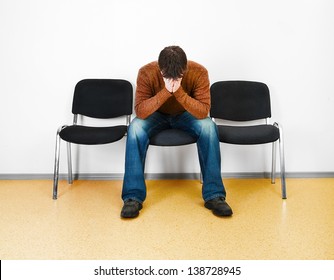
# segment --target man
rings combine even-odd
[[[124,204],[121,213],[121,218],[134,218],[138,216],[146,196],[146,188],[144,176],[144,166],[150,137],[167,128],[176,128],[181,129],[196,137],[198,152],[203,179],[202,196],[205,202],[205,207],[213,211],[216,216],[232,216],[232,210],[225,200],[226,194],[222,181],[220,151],[217,129],[215,124],[208,116],[210,108],[210,86],[207,69],[195,62],[188,61],[185,53],[179,46],[169,46],[162,50],[157,61],[149,63],[141,68],[138,74],[135,101],[136,118],[130,124],[127,137],[125,163],[125,171],[123,184],[122,197]]]

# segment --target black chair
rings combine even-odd
[[[73,181],[72,174],[71,151],[71,143],[86,145],[98,145],[112,143],[120,140],[126,135],[128,126],[131,120],[133,100],[133,89],[132,85],[129,81],[117,79],[85,79],[78,82],[75,87],[72,106],[72,113],[74,114],[73,125],[63,125],[58,129],[56,139],[55,160],[54,171],[53,194],[53,199],[57,199],[59,170],[60,146],[60,139],[64,140],[67,144],[68,168],[68,182],[70,185]],[[126,124],[122,125],[104,126],[93,126],[77,125],[78,115],[98,119],[108,119],[126,116]]]
[[[269,89],[266,84],[258,82],[248,81],[219,81],[212,84],[210,88],[211,98],[211,106],[210,117],[217,123],[217,119],[231,121],[233,125],[217,124],[219,133],[219,138],[220,142],[224,143],[240,145],[250,145],[272,143],[272,159],[271,182],[275,184],[276,150],[276,145],[279,141],[282,197],[284,200],[286,197],[285,166],[284,157],[283,134],[282,128],[278,123],[268,124],[268,119],[271,118],[271,106]],[[262,119],[266,120],[264,124],[257,124],[250,125],[249,121],[261,120]],[[238,125],[234,125],[234,122],[238,122]]]
[[[159,146],[179,146],[193,144],[197,142],[197,139],[193,137],[187,133],[182,130],[178,129],[171,128],[162,131],[150,138],[150,145]],[[200,181],[202,184],[202,175],[200,171]]]
[[[160,132],[154,136],[150,138],[150,145],[161,146],[178,146],[192,144],[197,142],[196,138],[193,137],[182,130],[178,129],[167,129]]]

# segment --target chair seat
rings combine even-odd
[[[192,144],[197,142],[197,139],[184,131],[179,129],[167,129],[160,132],[154,136],[150,138],[150,145],[161,146],[178,146]]]
[[[219,137],[219,141],[224,143],[244,145],[258,144],[262,144],[274,142],[279,139],[280,135],[278,128],[272,125],[265,125],[243,126],[236,126],[218,125]]]
[[[64,128],[59,134],[62,139],[68,142],[79,144],[94,145],[111,143],[119,140],[124,137],[127,131],[127,125],[121,125],[109,127],[93,127],[77,125],[72,125]]]

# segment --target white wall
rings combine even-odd
[[[134,86],[139,66],[156,59],[161,49],[168,45],[177,44],[184,48],[189,58],[206,66],[209,71],[211,82],[229,79],[243,79],[267,82],[272,94],[273,120],[281,123],[285,129],[286,161],[287,172],[334,172],[333,88],[334,78],[334,2],[330,0],[252,0],[191,0],[187,1],[177,0],[162,1],[148,0],[0,0],[0,92],[1,96],[0,125],[0,174],[51,174],[53,170],[55,135],[58,126],[73,121],[70,112],[73,89],[76,82],[84,78],[122,78],[130,80]],[[123,173],[125,140],[117,143],[102,147],[80,147],[80,158],[76,160],[76,171],[84,173]],[[146,172],[152,173],[175,172],[198,172],[197,148],[193,145],[183,148],[165,148],[149,147]],[[238,147],[222,145],[223,172],[261,172],[270,170],[270,147]],[[62,149],[61,172],[66,172],[65,149]]]

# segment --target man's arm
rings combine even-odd
[[[137,118],[145,119],[160,108],[162,104],[163,104],[172,96],[170,92],[165,88],[164,88],[156,94],[154,96],[152,85],[150,79],[144,71],[140,70],[139,71],[137,79],[137,83],[135,101],[135,110]]]
[[[207,117],[209,113],[211,103],[210,100],[210,84],[207,71],[203,71],[199,76],[194,83],[193,96],[189,96],[181,87],[175,92],[173,94],[177,100],[184,108],[187,111],[195,117],[199,119],[202,119]]]

